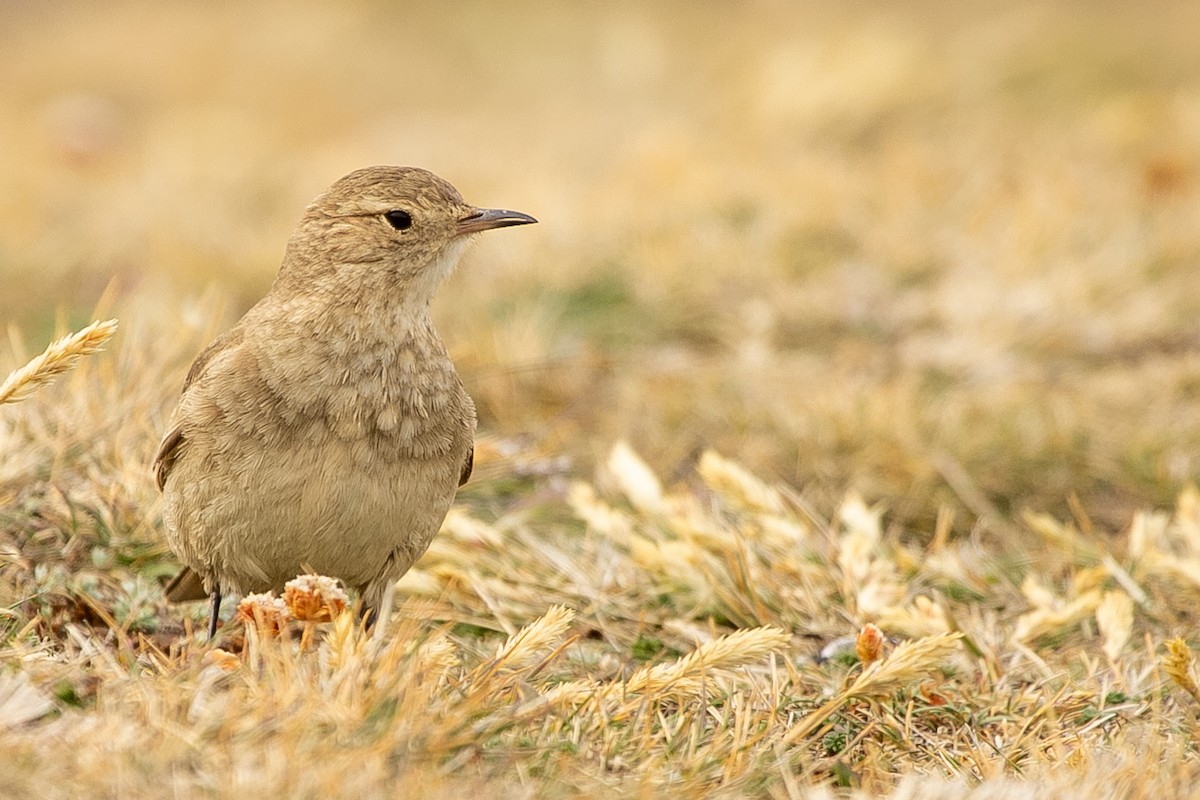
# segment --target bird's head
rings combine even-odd
[[[379,286],[376,280],[366,280],[363,271],[394,281],[403,291],[426,300],[454,267],[472,234],[495,228],[534,223],[538,220],[522,212],[475,207],[465,202],[455,187],[427,170],[412,167],[376,166],[357,170],[340,179],[311,203],[292,235],[280,277],[286,281],[312,284],[333,281]]]

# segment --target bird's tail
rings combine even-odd
[[[184,567],[166,586],[164,592],[168,601],[175,603],[207,599],[210,593],[205,588],[203,579],[193,570],[189,567]]]

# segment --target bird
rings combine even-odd
[[[367,620],[373,622],[394,584],[425,551],[473,469],[476,410],[431,319],[431,301],[476,233],[538,222],[527,213],[469,205],[448,181],[417,167],[377,166],[356,170],[333,183],[307,207],[288,240],[280,269],[268,293],[236,323],[202,350],[192,364],[153,461],[153,471],[162,496],[165,539],[184,567],[164,590],[169,601],[210,600],[209,639],[215,638],[222,596],[280,590],[287,581],[308,570],[337,578],[359,593]]]

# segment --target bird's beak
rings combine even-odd
[[[509,210],[495,209],[475,209],[458,221],[457,230],[458,235],[464,235],[497,228],[536,223],[536,219],[524,213]]]

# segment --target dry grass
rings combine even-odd
[[[16,4],[1,31],[0,317],[9,325],[0,365],[10,403],[0,411],[0,796],[697,796],[959,798],[1189,798],[1199,783],[1195,605],[1200,593],[1200,362],[1195,321],[1200,315],[1200,58],[1196,4],[859,5],[703,5],[389,4],[220,6],[129,2],[103,6]],[[148,463],[190,358],[266,288],[298,210],[335,177],[367,163],[419,163],[454,181],[472,201],[533,212],[543,224],[487,237],[448,286],[435,311],[482,416],[476,473],[426,557],[400,582],[394,619],[377,637],[362,633],[334,590],[308,578],[292,588],[311,605],[296,620],[284,600],[248,599],[211,649],[202,639],[203,608],[165,606],[158,581],[173,572]],[[39,380],[113,333],[101,324],[60,342],[22,370],[45,341],[115,316],[122,332],[51,386]]]
[[[80,358],[98,352],[117,330],[116,319],[102,322],[95,322],[78,332],[62,338],[50,344],[44,352],[22,367],[11,372],[0,385],[0,405],[19,401],[32,394],[38,387],[49,383],[58,376],[70,370]]]

